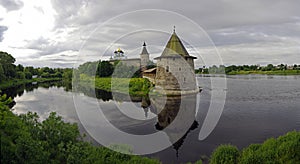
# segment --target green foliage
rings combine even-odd
[[[202,160],[199,160],[194,163],[195,164],[202,164],[203,163]]]
[[[128,91],[130,95],[143,96],[147,95],[149,93],[151,85],[150,81],[148,79],[140,78],[96,78],[95,81],[95,87],[98,89],[100,89],[108,91],[112,91],[122,93],[128,93]]]
[[[16,78],[19,79],[25,79],[25,75],[24,72],[18,71],[16,74]]]
[[[68,68],[64,70],[62,76],[63,80],[72,81],[73,71],[73,69],[70,69]]]
[[[223,65],[221,65],[218,67],[214,65],[208,68],[200,68],[196,70],[195,69],[195,73],[212,74],[222,74],[235,75],[254,74],[258,74],[277,75],[299,75],[300,73],[300,66],[296,65],[288,67],[287,65],[282,64],[275,66],[272,64],[268,64],[267,66],[263,66],[261,67],[257,65],[244,65],[240,66],[232,65],[226,67]]]
[[[24,67],[20,64],[19,63],[16,67],[16,71],[24,72],[22,71],[24,71]]]
[[[50,77],[50,73],[48,72],[43,72],[41,75],[42,78],[49,78]]]
[[[90,76],[95,76],[96,74],[97,67],[98,61],[96,62],[87,62],[83,64],[78,67],[79,74],[86,74]]]
[[[237,163],[237,160],[239,156],[239,149],[238,151],[237,147],[230,145],[222,145],[215,149],[211,156],[210,164],[233,164]]]
[[[292,131],[294,132],[288,132],[286,135],[278,137],[277,139],[272,138],[267,140],[261,145],[255,144],[251,145],[243,150],[239,161],[242,163],[295,163],[299,163],[300,161],[300,132]]]
[[[29,72],[33,75],[38,75],[39,71],[38,70],[40,69],[36,68],[35,68],[31,66],[27,66],[29,67],[25,67],[24,70],[25,72]]]
[[[82,141],[77,125],[64,122],[61,117],[56,115],[56,113],[50,113],[50,116],[45,120],[41,122],[39,120],[39,116],[35,113],[28,112],[30,113],[20,115],[19,117],[13,114],[7,106],[12,100],[4,95],[0,97],[0,123],[1,145],[1,163],[79,163],[77,164],[86,163],[97,163],[112,164],[123,163],[129,164],[140,163],[148,163],[152,164],[156,163],[160,163],[158,160],[142,157],[118,153],[104,147],[100,147],[92,146],[90,143]],[[124,145],[120,147],[124,150]]]
[[[4,81],[6,77],[4,73],[4,72],[1,62],[0,65],[0,82]]]
[[[99,62],[97,70],[96,75],[100,77],[107,77],[111,76],[114,70],[114,68],[112,64],[107,61],[102,61],[100,62]]]
[[[14,57],[6,52],[4,52],[0,51],[0,63],[2,66],[3,72],[6,78],[14,78],[16,74],[16,66],[14,65],[15,59]]]
[[[25,74],[25,78],[28,79],[32,79],[32,73],[27,71],[25,71],[24,74]]]
[[[0,88],[7,87],[5,86],[10,86],[22,84],[31,82],[33,81],[27,81],[32,79],[32,75],[38,75],[42,77],[43,78],[62,78],[64,70],[66,70],[67,69],[55,68],[51,68],[47,67],[41,68],[33,68],[32,66],[26,67],[25,68],[20,64],[16,65],[14,64],[15,60],[15,58],[11,55],[5,52],[0,51]]]
[[[277,138],[278,139],[271,138],[267,140],[262,144],[252,144],[245,148],[239,153],[238,149],[236,147],[229,145],[222,145],[217,148],[212,154],[210,163],[214,164],[215,163],[240,163],[244,164],[263,163],[300,163],[300,132],[293,131],[286,134]]]

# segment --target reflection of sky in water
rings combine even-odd
[[[41,87],[31,92],[25,92],[23,96],[18,96],[13,99],[16,101],[16,105],[13,108],[15,113],[19,114],[23,114],[28,112],[27,111],[35,112],[39,115],[41,120],[45,119],[49,116],[50,112],[55,112],[62,116],[64,120],[72,122],[74,122],[77,120],[77,116],[75,111],[74,109],[74,105],[72,99],[72,93],[70,92],[66,92],[61,88],[53,87],[49,89],[43,88]]]

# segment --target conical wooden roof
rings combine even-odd
[[[189,55],[187,51],[179,38],[175,32],[176,31],[174,31],[169,40],[161,56],[162,56],[176,55],[174,54],[178,55],[178,54],[184,57],[190,56]]]
[[[179,55],[180,55],[185,58],[193,58],[195,59],[197,57],[190,56],[180,39],[177,35],[175,31],[174,29],[173,33],[170,38],[161,56],[157,58],[170,57],[175,57]]]
[[[143,48],[141,54],[149,54],[146,48],[146,43],[144,41]]]

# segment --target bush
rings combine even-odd
[[[50,74],[47,72],[45,72],[41,74],[42,79],[43,78],[47,78],[50,77]]]
[[[32,73],[28,72],[25,72],[25,78],[28,79],[32,79]]]
[[[268,163],[300,163],[300,133],[295,131],[287,133],[287,134],[276,139],[272,138],[267,140],[261,145],[257,144],[253,144],[243,150],[240,159],[239,158],[240,163],[263,163],[261,162]]]
[[[237,160],[239,156],[239,149],[238,151],[237,147],[230,145],[222,145],[216,148],[212,154],[211,157],[210,163],[213,164],[233,164],[237,163]]]
[[[16,78],[19,79],[25,79],[25,75],[24,72],[18,71],[16,74]]]

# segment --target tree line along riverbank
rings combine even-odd
[[[0,89],[3,89],[29,83],[36,82],[38,83],[43,82],[56,81],[64,79],[65,80],[70,80],[72,76],[72,69],[68,68],[48,68],[50,67],[35,68],[32,66],[24,66],[20,64],[16,65],[17,64],[14,64],[16,60],[12,55],[5,52],[0,51]]]
[[[223,66],[225,65],[216,66],[214,65],[207,68],[203,67],[196,70],[195,69],[196,74],[218,74],[237,75],[257,74],[272,75],[300,75],[300,65],[295,64],[290,66],[283,64],[278,65],[268,64],[267,66],[253,65],[239,65]]]

